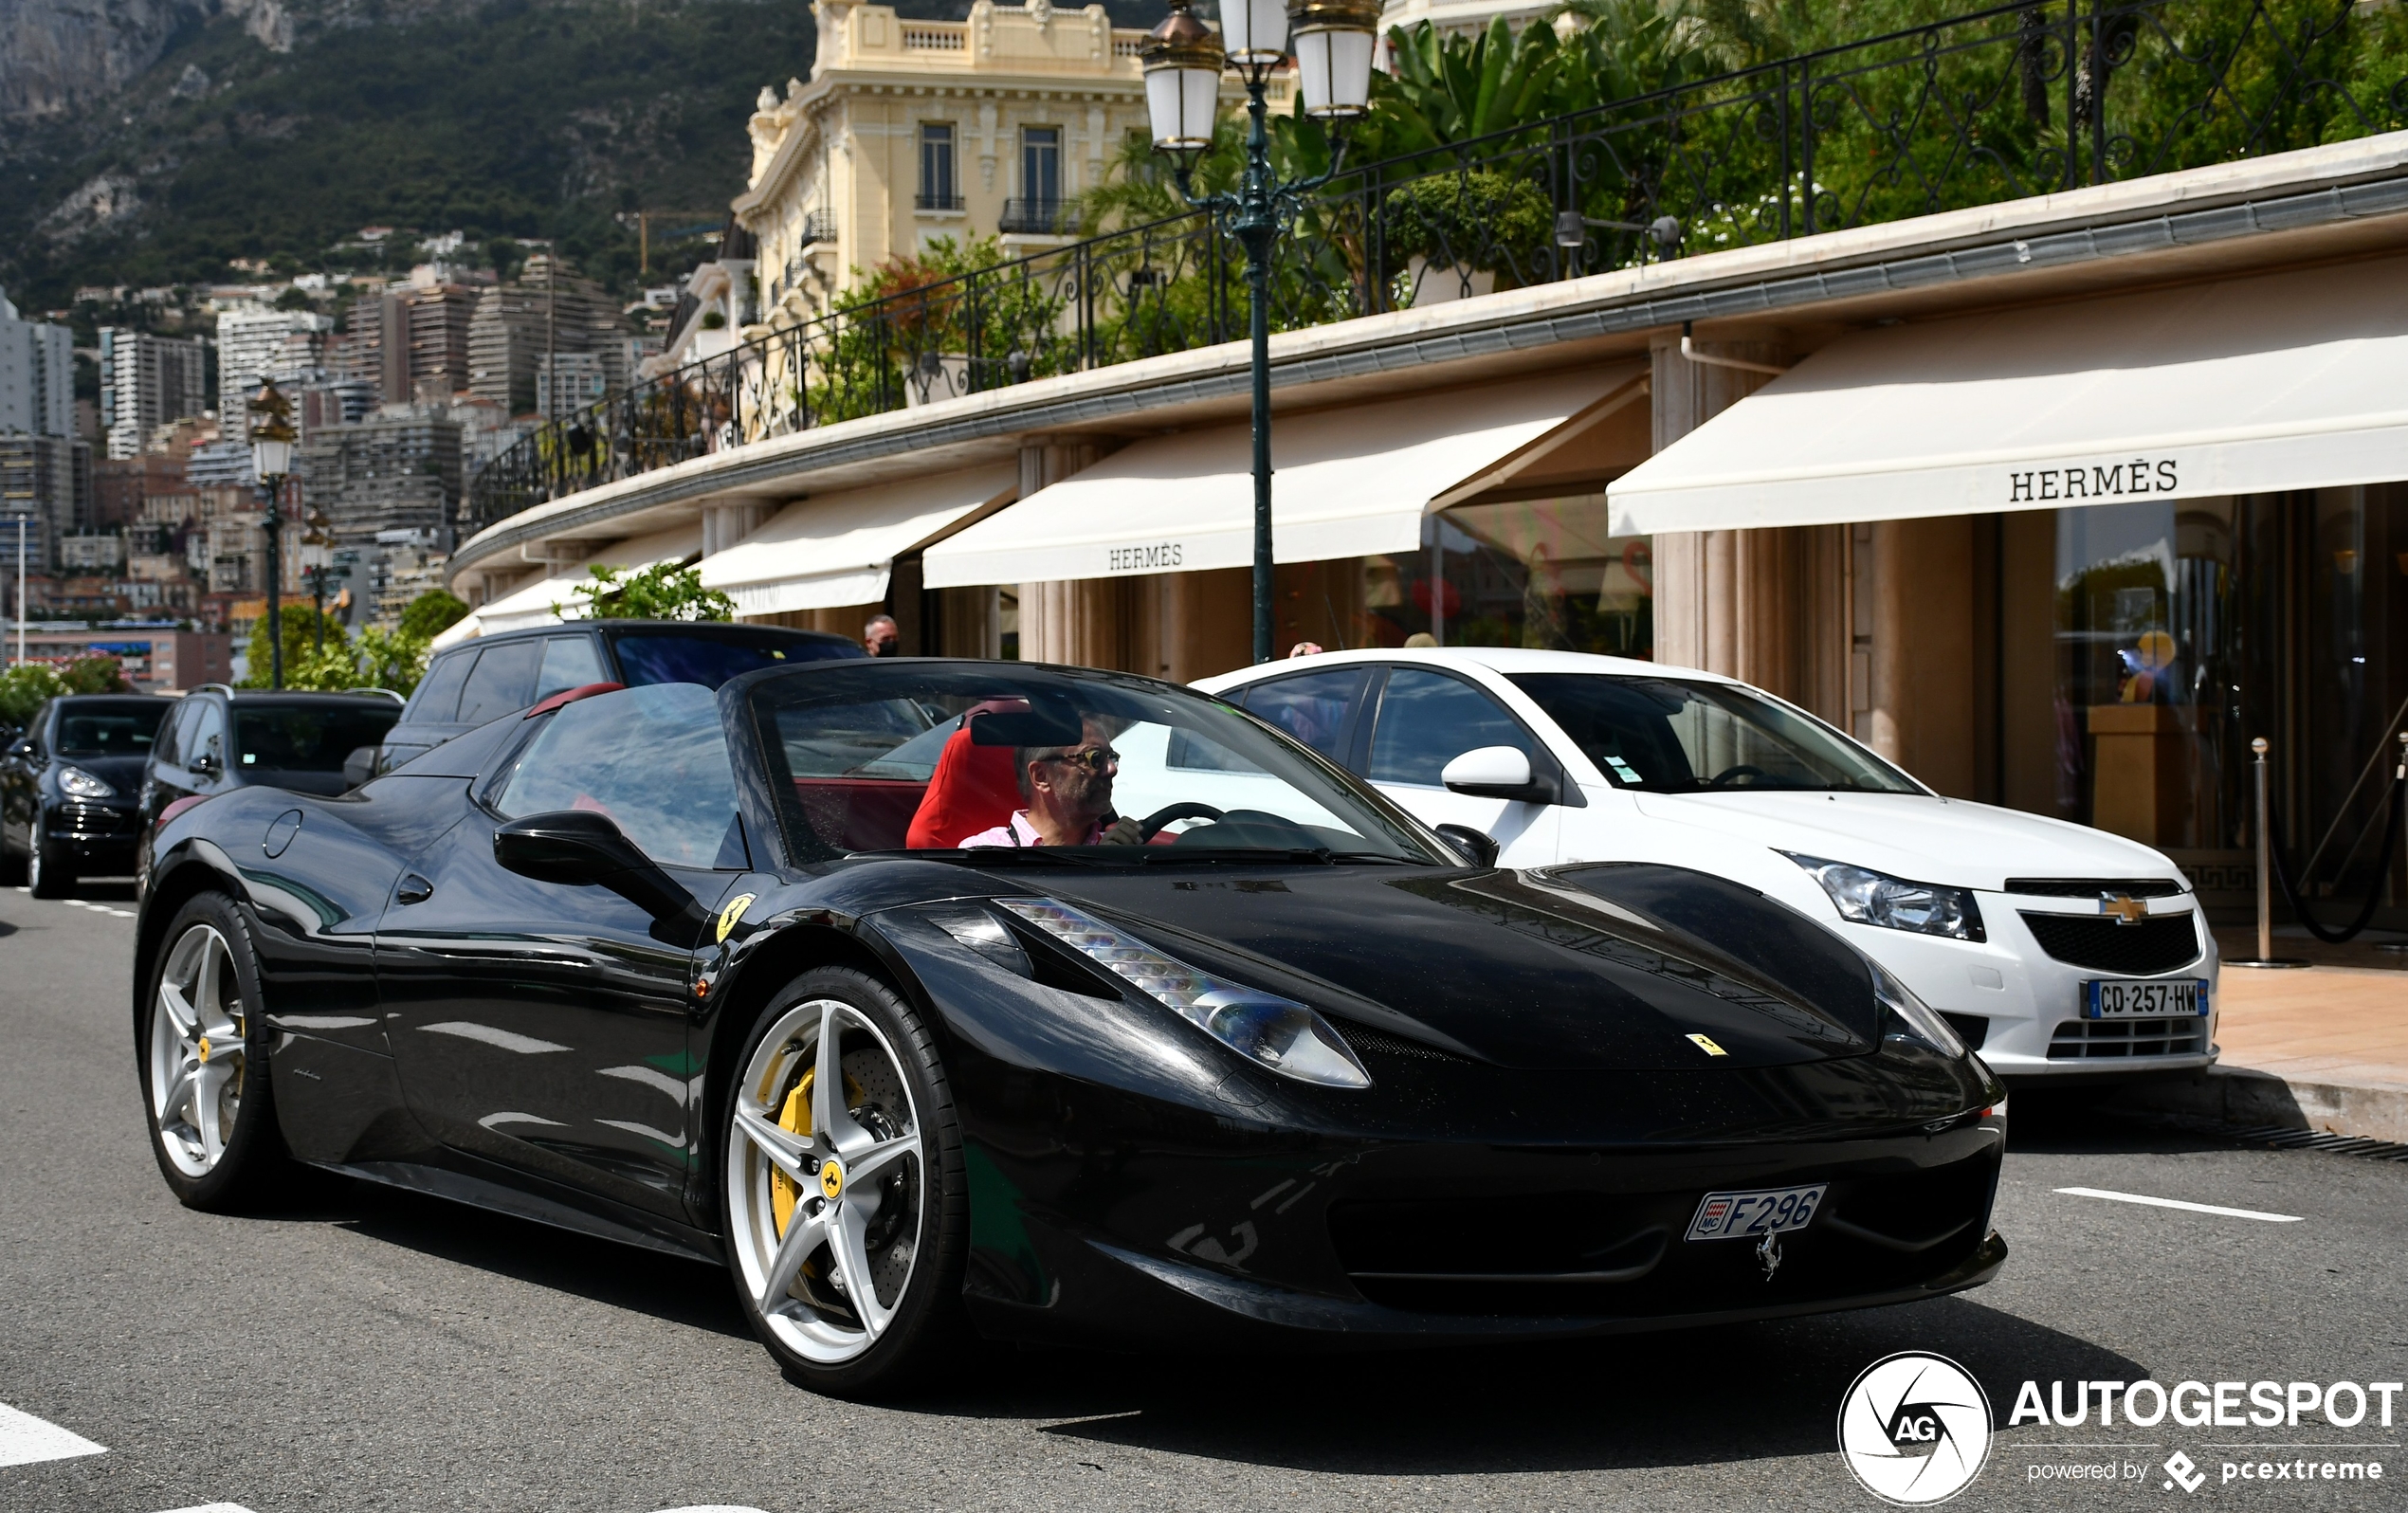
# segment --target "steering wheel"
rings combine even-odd
[[[1707,787],[1716,788],[1728,786],[1731,781],[1742,776],[1763,777],[1769,775],[1761,769],[1750,764],[1738,764],[1724,770],[1708,780]]]
[[[1149,843],[1168,824],[1180,819],[1200,818],[1217,822],[1223,819],[1224,811],[1211,805],[1193,801],[1180,801],[1167,805],[1150,814],[1140,822],[1140,832],[1142,840]]]

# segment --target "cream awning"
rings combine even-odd
[[[1836,340],[1611,484],[1614,534],[1815,524],[2264,492],[2408,479],[2408,259],[2398,258],[1865,331]]]
[[[1016,465],[1005,465],[921,477],[805,500],[790,505],[734,547],[705,556],[701,564],[703,585],[728,592],[743,614],[752,615],[876,603],[885,600],[893,558],[939,535],[968,515],[1012,494],[1018,484]]]
[[[1624,363],[1539,378],[1432,392],[1415,397],[1278,418],[1272,428],[1274,558],[1286,563],[1413,550],[1419,544],[1424,512],[1493,485],[1641,392],[1645,364]],[[1108,577],[1246,566],[1252,562],[1251,429],[1237,424],[1141,440],[932,546],[922,556],[929,588]]]
[[[589,578],[592,566],[607,566],[637,571],[665,562],[681,562],[701,551],[702,532],[698,522],[615,542],[572,567],[556,570],[478,609],[434,640],[437,648],[477,636],[556,621],[556,605],[569,603],[571,587]]]

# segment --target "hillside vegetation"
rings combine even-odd
[[[224,277],[231,258],[275,258],[280,266],[357,268],[374,258],[332,247],[369,224],[467,233],[473,248],[495,237],[556,237],[570,258],[615,285],[634,281],[638,209],[716,221],[741,184],[747,160],[743,126],[760,85],[808,72],[815,38],[807,6],[738,0],[533,5],[527,0],[501,0],[446,15],[307,32],[289,52],[273,52],[227,19],[188,28],[132,87],[82,118],[10,131],[0,220],[0,279],[31,309],[65,304],[76,283],[163,284]]]

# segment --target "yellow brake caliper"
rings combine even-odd
[[[806,1068],[805,1073],[785,1100],[776,1121],[780,1128],[807,1138],[813,1133],[811,1109],[816,1067]],[[773,1210],[777,1233],[783,1237],[802,1191],[798,1185],[781,1170],[773,1168],[771,1175]],[[857,1081],[848,1074],[845,1088],[848,1104],[857,1104],[865,1096]],[[804,1268],[807,1274],[817,1274],[809,1262]]]

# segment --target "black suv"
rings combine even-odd
[[[148,842],[167,809],[181,799],[210,796],[237,787],[266,786],[327,795],[340,794],[355,785],[403,710],[398,694],[367,691],[340,693],[234,689],[223,684],[206,684],[187,694],[152,746],[140,788],[141,835],[135,869],[138,888],[148,877]]]
[[[437,652],[377,758],[375,772],[391,770],[471,729],[527,708],[555,693],[605,681],[629,686],[688,682],[715,688],[738,674],[782,663],[866,657],[866,650],[846,637],[815,631],[717,622],[614,620],[555,625],[486,635]]]
[[[69,695],[46,701],[0,759],[0,871],[13,881],[21,870],[36,897],[59,897],[83,874],[123,874],[134,870],[140,820],[137,803],[146,761],[164,716],[174,706],[169,700],[148,695]]]

